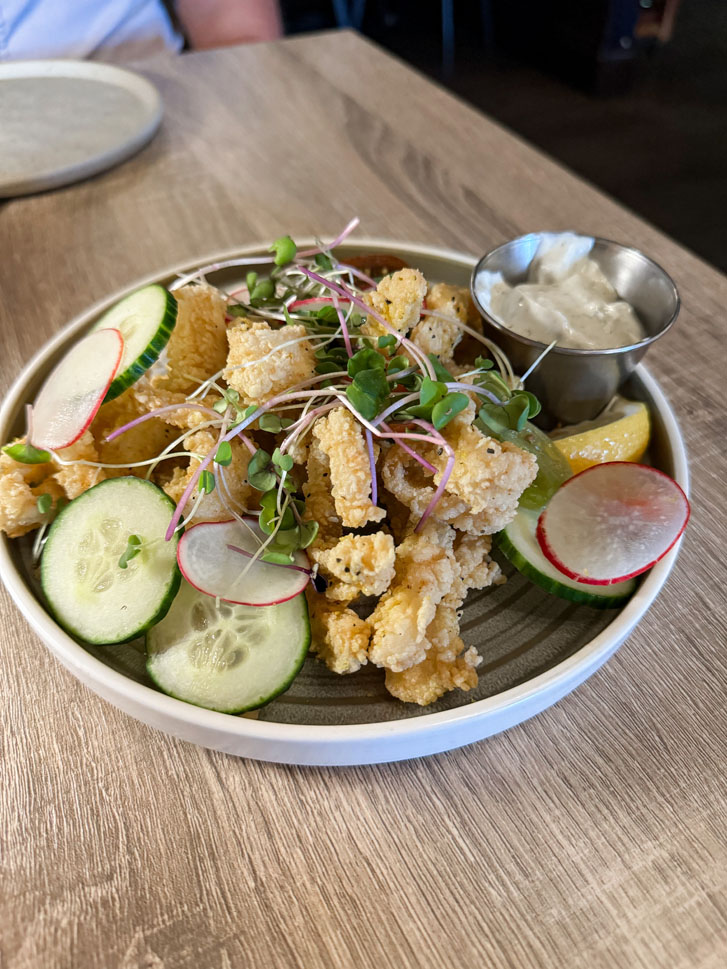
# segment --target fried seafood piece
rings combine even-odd
[[[492,540],[490,535],[475,535],[462,532],[432,516],[427,519],[420,532],[421,536],[444,549],[451,550],[458,567],[458,574],[449,590],[442,600],[441,608],[448,607],[459,609],[469,591],[473,589],[480,590],[494,584],[499,584],[504,581],[499,565],[490,558]],[[419,520],[417,516],[411,515],[406,526],[405,535],[414,534],[414,530]]]
[[[240,514],[245,510],[257,506],[257,494],[247,481],[247,469],[251,455],[246,447],[236,439],[230,442],[232,453],[231,463],[225,467],[215,466],[214,471],[216,482],[215,491],[203,497],[192,521],[225,521],[231,518],[229,507]],[[179,502],[201,459],[218,446],[218,437],[209,430],[199,430],[185,437],[184,446],[191,453],[187,468],[175,468],[171,478],[162,486],[164,491],[175,503]],[[191,510],[191,503],[196,500],[198,492],[195,488],[187,508]]]
[[[193,283],[180,288],[174,294],[178,304],[177,320],[167,346],[167,389],[186,393],[194,389],[197,385],[220,371],[225,365],[227,354],[226,299],[217,289],[205,283]]]
[[[380,596],[385,592],[394,577],[395,567],[395,546],[392,536],[382,532],[378,532],[370,535],[345,535],[331,549],[311,549],[311,557],[319,566],[321,574],[329,580],[325,595],[329,599],[349,602],[361,596]]]
[[[211,409],[213,404],[220,399],[219,395],[209,395],[204,398],[196,398],[191,402],[187,400],[187,394],[172,388],[170,378],[165,375],[155,375],[149,378],[143,377],[127,391],[133,393],[142,414],[164,407],[175,407],[158,418],[164,423],[183,430],[187,429],[191,430],[210,420],[212,416],[196,408],[203,406]],[[149,424],[157,418],[152,418],[143,425]]]
[[[443,283],[437,283],[429,288],[426,297],[427,309],[435,312],[440,315],[436,317],[424,316],[411,333],[411,340],[426,353],[434,353],[447,366],[453,358],[454,352],[463,335],[462,324],[468,324],[471,311],[474,307],[468,290]]]
[[[49,494],[55,503],[60,498],[73,499],[106,477],[102,468],[81,464],[64,465],[54,459],[46,463],[29,465],[14,461],[9,455],[0,451],[0,531],[4,531],[11,538],[19,537],[47,522],[49,517],[40,513],[37,507],[38,498],[44,494]],[[57,452],[58,458],[64,461],[84,461],[98,462],[98,457],[91,433],[87,431],[72,445]],[[23,438],[11,443],[25,442]]]
[[[329,461],[331,487],[336,512],[345,527],[359,528],[370,522],[380,522],[386,515],[386,510],[373,504],[371,500],[371,467],[362,427],[345,407],[338,407],[317,420],[313,426],[313,436]]]
[[[365,295],[363,300],[395,330],[404,336],[419,320],[428,285],[421,272],[415,269],[406,268],[397,271],[383,278],[379,283],[376,290]],[[369,317],[360,330],[365,334],[372,337],[381,336],[388,332],[375,318]]]
[[[398,672],[420,663],[425,657],[431,645],[427,635],[428,628],[434,619],[437,607],[458,578],[460,571],[452,550],[437,545],[426,535],[412,534],[397,548],[395,577],[388,591],[383,595],[369,620],[374,630],[368,658],[377,665]]]
[[[537,461],[535,456],[509,443],[501,443],[483,433],[472,424],[475,414],[475,406],[472,402],[448,424],[443,433],[455,453],[455,462],[446,487],[446,492],[466,502],[468,512],[474,516],[485,515],[487,533],[495,533],[505,527],[515,516],[520,495],[533,481],[537,473]],[[448,459],[442,448],[427,445],[423,450],[424,455],[439,471],[434,477],[434,484],[439,483]]]
[[[458,533],[453,546],[455,558],[460,568],[460,579],[464,587],[464,593],[473,590],[480,590],[495,584],[501,584],[504,579],[500,566],[491,557],[491,550],[492,540],[490,535],[476,536],[465,533]]]
[[[331,489],[330,465],[328,457],[319,445],[315,437],[310,443],[306,467],[307,476],[302,488],[305,499],[305,506],[303,514],[304,521],[313,521],[318,523],[319,527],[317,535],[310,549],[311,553],[317,549],[330,548],[340,539],[342,532],[342,523],[337,513]]]
[[[223,378],[235,389],[246,404],[260,404],[315,375],[315,355],[309,340],[305,339],[307,332],[304,326],[295,324],[273,330],[266,322],[259,320],[243,320],[228,329],[229,352]]]
[[[106,478],[104,469],[90,465],[80,464],[72,464],[67,466],[60,465],[54,475],[55,479],[63,489],[67,498],[71,500],[77,497],[88,489]],[[99,457],[91,431],[86,430],[80,438],[72,445],[58,452],[58,456],[65,461],[80,462],[80,461],[99,462]]]
[[[146,466],[132,468],[128,465],[158,456],[174,438],[174,432],[170,424],[158,418],[152,418],[128,430],[110,442],[106,441],[107,434],[149,412],[151,408],[137,395],[136,384],[117,397],[101,407],[90,428],[94,439],[99,461],[105,464],[116,465],[120,467],[104,469],[106,477],[129,475],[146,476]]]
[[[35,487],[53,473],[56,468],[52,461],[35,464],[27,464],[16,461],[0,448],[0,478],[9,474],[18,474],[22,480],[30,486]],[[11,441],[7,446],[28,443],[25,435]]]
[[[471,424],[475,405],[471,404],[450,423],[443,432],[455,451],[455,463],[445,491],[434,510],[433,515],[460,530],[479,535],[495,533],[505,527],[515,515],[520,495],[534,479],[537,472],[537,462],[534,456],[509,443],[502,444],[486,436]],[[424,513],[445,468],[447,459],[446,453],[435,445],[426,445],[422,450],[423,456],[439,470],[434,477],[408,454],[399,448],[391,448],[382,462],[382,479],[387,490],[419,517]]]
[[[459,623],[457,609],[443,601],[437,608],[434,618],[425,632],[429,644],[425,658],[414,666],[399,672],[387,670],[385,680],[386,689],[400,700],[424,706],[434,702],[446,693],[457,688],[467,692],[478,684],[476,668],[482,661],[474,647],[467,648],[459,635]]]
[[[469,647],[462,654],[450,660],[441,658],[435,650],[431,650],[422,662],[401,672],[387,670],[385,676],[385,685],[388,692],[401,701],[426,706],[436,701],[448,692],[457,689],[467,692],[477,685],[478,679],[476,668],[482,660],[473,647]]]
[[[332,602],[309,587],[306,593],[310,614],[312,651],[318,655],[333,672],[342,674],[355,672],[367,663],[367,652],[371,635],[371,627],[369,623],[358,616],[354,611],[343,604]]]
[[[433,476],[425,469],[409,454],[399,447],[393,446],[385,455],[381,465],[382,480],[388,493],[401,505],[405,506],[415,518],[414,525],[424,513],[434,495]],[[445,491],[437,504],[432,517],[440,521],[456,524],[468,511],[467,503]]]
[[[11,538],[17,538],[39,527],[47,521],[48,517],[39,511],[37,503],[40,496],[46,494],[50,495],[54,503],[60,498],[65,497],[65,492],[52,474],[43,476],[28,476],[26,469],[31,468],[38,469],[47,465],[19,465],[14,469],[8,462],[13,461],[4,454],[0,460],[0,531],[4,532]]]

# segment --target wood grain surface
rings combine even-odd
[[[693,516],[679,562],[653,610],[615,657],[575,693],[529,723],[476,745],[425,760],[361,769],[291,768],[244,761],[178,742],[123,715],[85,689],[51,657],[3,591],[0,679],[2,718],[0,965],[5,969],[213,969],[313,967],[541,967],[605,969],[720,969],[727,964],[727,846],[725,842],[725,658],[726,424],[723,406],[727,281],[686,251],[515,138],[353,34],[326,34],[269,45],[159,59],[141,69],[162,91],[167,113],[157,139],[135,159],[99,178],[53,193],[9,202],[0,207],[0,366],[3,391],[38,346],[83,307],[143,274],[205,253],[291,232],[333,234],[355,212],[367,234],[441,244],[477,253],[525,230],[577,228],[637,245],[663,264],[679,283],[684,309],[676,328],[649,354],[649,365],[673,402],[686,436],[693,472]]]

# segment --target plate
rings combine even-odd
[[[78,644],[59,627],[42,607],[28,564],[29,540],[4,541],[0,549],[0,576],[33,629],[60,661],[87,686],[132,716],[183,739],[240,756],[291,764],[346,765],[385,762],[432,754],[477,741],[523,721],[552,705],[585,680],[619,647],[653,603],[677,558],[679,544],[644,577],[631,601],[619,612],[595,610],[547,595],[504,563],[509,582],[502,586],[470,594],[464,608],[462,634],[466,644],[477,646],[483,658],[478,688],[467,694],[454,692],[427,709],[402,703],[388,696],[383,685],[383,671],[370,666],[351,676],[336,676],[311,657],[289,691],[255,714],[236,717],[194,707],[157,692],[145,675],[142,645],[94,647]],[[74,339],[122,296],[151,281],[165,284],[194,267],[186,265],[148,277],[102,301],[80,315],[39,352],[17,379],[0,411],[0,438],[4,441],[23,431],[23,404],[33,396],[47,372]],[[627,395],[647,401],[653,421],[652,461],[688,489],[688,469],[683,441],[673,413],[655,380],[639,365],[625,391]],[[363,251],[394,252],[422,270],[428,279],[467,284],[475,257],[436,248],[365,239],[337,250],[343,256]],[[264,245],[218,254],[194,266],[262,252]],[[208,276],[213,282],[230,287],[240,278],[240,270],[226,269]]]
[[[40,60],[0,63],[0,197],[13,197],[54,188],[89,177],[120,163],[142,148],[155,134],[162,117],[161,99],[156,89],[140,75],[108,64],[68,60]]]

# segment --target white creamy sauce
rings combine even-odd
[[[512,286],[505,282],[501,274],[483,271],[478,274],[475,287],[480,303],[502,324],[516,333],[547,344],[554,340],[562,347],[585,349],[604,349],[625,346],[644,340],[646,333],[632,306],[620,298],[595,261],[588,256],[594,239],[569,233],[555,234],[543,233],[536,254],[531,263],[527,282]]]

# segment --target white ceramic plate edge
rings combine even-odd
[[[0,544],[0,577],[31,627],[74,675],[102,697],[143,722],[191,742],[244,757],[289,764],[339,766],[387,762],[428,755],[471,743],[520,723],[558,701],[595,672],[624,641],[659,594],[677,558],[681,542],[651,570],[633,598],[608,626],[576,654],[523,684],[496,695],[446,711],[392,722],[331,726],[283,724],[233,717],[185,704],[125,677],[94,658],[59,628],[32,595],[11,559],[7,538]],[[0,410],[0,438],[5,441],[10,420],[26,397],[26,389],[36,370],[76,331],[88,325],[98,313],[141,285],[190,270],[187,264],[151,275],[100,301],[74,319],[34,356],[13,384]],[[656,382],[641,364],[636,370],[663,420],[674,456],[674,477],[688,495],[689,479],[686,451],[673,412]],[[450,259],[464,265],[474,265],[475,258],[440,248],[372,239],[356,239],[356,247],[419,250],[425,255]],[[210,257],[209,263],[240,255],[264,251],[266,245],[241,247]]]

